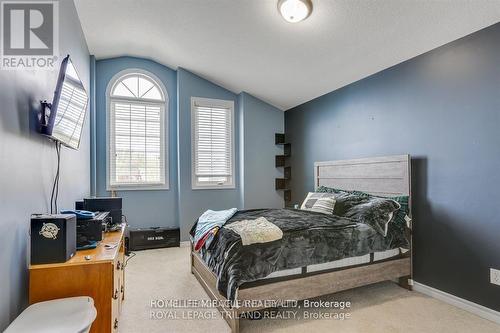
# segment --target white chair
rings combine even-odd
[[[4,333],[87,333],[96,317],[97,312],[94,306],[94,302],[91,297],[83,296],[81,297],[73,297],[41,302],[33,304],[24,310],[10,325]]]

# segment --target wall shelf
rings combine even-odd
[[[286,140],[285,142],[285,134],[283,133],[275,133],[275,143],[276,145],[285,144]]]
[[[278,191],[283,191],[283,196],[285,203],[290,202],[291,200],[291,192],[289,188],[289,181],[291,178],[291,167],[287,165],[287,158],[291,156],[291,144],[286,142],[285,133],[275,133],[275,144],[283,147],[283,155],[275,155],[275,168],[283,168],[283,178],[275,178],[275,189]]]
[[[291,144],[289,143],[285,143],[287,144],[283,144],[283,148],[284,156],[285,156],[289,157],[291,154]]]
[[[287,188],[287,180],[284,178],[276,178],[275,181],[275,189],[278,190],[286,190]]]
[[[276,155],[275,158],[275,166],[278,167],[285,167],[286,161],[286,156],[284,155]]]
[[[290,166],[286,166],[285,168],[284,166],[284,178],[288,180],[292,179],[291,178],[291,168]]]
[[[283,191],[284,195],[284,201],[288,203],[289,202],[291,201],[291,190],[285,190]]]

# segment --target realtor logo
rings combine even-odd
[[[1,66],[2,69],[33,69],[46,68],[50,69],[54,68],[54,63],[57,59],[58,51],[58,1],[2,1],[1,4]]]

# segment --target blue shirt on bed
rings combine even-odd
[[[236,207],[231,209],[219,211],[207,210],[200,216],[198,220],[194,238],[195,245],[204,235],[211,230],[216,227],[222,227],[237,211]]]

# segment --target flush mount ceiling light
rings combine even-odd
[[[282,16],[285,20],[291,23],[296,23],[301,21],[305,19],[309,16],[312,11],[312,4],[311,0],[278,0],[278,10]]]

